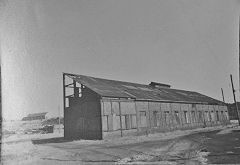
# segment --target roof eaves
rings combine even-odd
[[[185,101],[181,101],[167,100],[162,100],[148,99],[136,99],[136,101],[150,101],[159,102],[163,102],[178,103],[184,103],[199,104],[211,104],[208,102],[197,102]]]
[[[116,99],[120,98],[131,99],[136,100],[136,98],[130,97],[122,97],[124,96],[120,97],[122,96],[119,97],[106,95],[101,95],[102,99],[104,97],[108,98],[112,98]]]

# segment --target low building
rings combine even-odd
[[[109,137],[109,136],[118,137],[130,135],[139,135],[160,132],[170,131],[180,129],[191,129],[201,127],[212,126],[226,124],[229,122],[227,106],[222,102],[212,98],[196,92],[176,89],[172,89],[170,85],[160,83],[152,82],[148,85],[126,82],[97,78],[81,75],[67,74],[63,73],[64,97],[64,137],[70,139],[103,139]],[[72,95],[66,96],[67,90],[72,89],[73,93]],[[66,85],[66,79],[69,78],[73,82]]]
[[[37,120],[44,120],[46,117],[47,112],[42,112],[44,113],[39,113],[29,114],[25,117],[22,118],[22,121],[26,121]]]
[[[231,104],[227,104],[229,115],[230,120],[238,120],[238,115],[236,105],[237,104],[233,103]],[[239,110],[240,106],[240,102],[237,102],[238,108]]]

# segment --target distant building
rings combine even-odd
[[[238,120],[238,116],[236,106],[236,104],[234,103],[230,104],[227,104],[229,115],[230,120]],[[240,102],[237,102],[238,108],[240,108]]]
[[[42,112],[44,113],[40,113],[28,114],[26,118],[25,116],[22,120],[23,121],[38,120],[44,120],[46,117],[47,112]]]
[[[228,112],[226,104],[220,101],[196,92],[176,89],[172,89],[169,85],[160,83],[152,82],[148,85],[97,78],[87,76],[70,74],[63,74],[65,106],[64,115],[64,137],[71,139],[103,139],[108,136],[119,137],[129,135],[137,135],[169,131],[180,129],[191,129],[199,127],[222,125],[229,123]],[[66,96],[67,88],[73,90],[73,95]],[[73,83],[65,84],[65,78],[69,78]]]

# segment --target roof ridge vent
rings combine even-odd
[[[170,88],[171,86],[172,85],[166,84],[155,82],[151,82],[149,85],[155,88]]]

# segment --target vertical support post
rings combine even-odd
[[[161,103],[159,103],[159,107],[160,105],[159,109],[160,117],[158,114],[158,119],[159,125],[159,127],[158,125],[159,129],[162,129],[163,127],[162,116]]]
[[[240,124],[240,120],[239,116],[240,116],[239,112],[238,107],[235,96],[235,91],[232,78],[232,75],[230,74],[231,83],[232,85],[232,89],[234,100],[236,107],[238,120],[239,122],[239,126]]]
[[[135,102],[135,106],[136,116],[136,121],[137,131],[137,135],[139,135],[139,127],[138,122],[139,118],[137,117],[139,117],[137,109],[136,100],[133,102]]]
[[[65,73],[63,73],[63,107],[64,121],[64,137],[66,137],[66,130],[65,132],[66,129],[65,127],[66,123],[65,125],[66,121],[65,111],[66,103],[66,97],[65,84]]]
[[[151,124],[149,123],[151,122],[150,117],[149,102],[148,100],[148,107],[147,105],[148,109],[146,113],[146,116],[148,113],[148,120],[146,124],[147,124],[146,136],[147,135],[148,136],[150,129],[151,125],[150,127]],[[147,120],[147,115],[146,118]]]
[[[170,107],[169,105],[170,109],[169,111],[170,123],[170,131],[174,130],[174,117],[173,119],[174,115],[172,111],[172,103],[169,103]]]
[[[76,82],[73,78],[73,96],[76,97]]]
[[[122,128],[122,119],[121,108],[120,99],[119,101],[119,109],[120,121],[120,125],[121,137],[123,137]]]
[[[222,87],[221,89],[223,101],[225,103],[224,93]]]
[[[180,123],[182,129],[184,126],[184,111],[182,111],[182,104],[179,104],[180,109],[179,107],[180,111],[179,110],[180,119]]]
[[[102,118],[104,109],[104,106],[102,97],[101,96],[99,101],[100,107],[100,127],[101,135],[100,139],[102,140],[104,137],[102,128],[104,127],[102,126],[103,124]],[[81,84],[81,88],[82,90],[82,86]]]
[[[59,118],[58,122],[59,128],[59,134],[60,132],[60,106],[58,105]]]
[[[79,97],[79,89],[76,85],[76,82],[77,81],[73,80],[73,94],[75,98],[78,97]]]
[[[111,115],[115,114],[114,113],[113,111],[112,100],[110,100],[111,110]]]
[[[113,111],[112,100],[110,100],[110,103],[111,113],[112,114],[108,115],[108,131],[113,131],[114,129],[113,124],[114,126],[114,115]]]
[[[2,79],[1,70],[1,66],[2,66],[0,62],[0,129],[2,134],[2,129],[3,131],[2,126],[3,121],[2,112]],[[1,145],[2,143],[2,137],[1,135],[0,139]],[[1,152],[2,154],[2,149],[1,148],[3,147],[0,147],[0,154]],[[0,61],[2,61],[1,58],[0,56]],[[0,161],[1,159],[1,154],[0,155]]]

